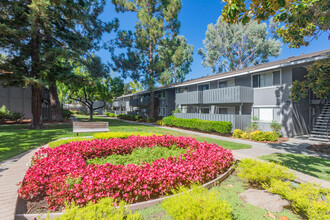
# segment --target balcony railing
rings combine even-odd
[[[113,107],[126,107],[126,105],[127,101],[114,101],[113,103]]]
[[[214,89],[202,91],[198,91],[185,93],[180,93],[176,94],[176,104],[204,104],[227,103],[253,103],[253,88],[249,87],[235,86],[236,87],[231,87]]]
[[[198,104],[202,103],[203,99],[203,93],[200,91],[193,91],[195,92],[181,93],[176,94],[176,104]]]
[[[198,119],[210,121],[227,121],[231,122],[233,126],[233,130],[236,129],[240,129],[242,130],[251,124],[251,115],[245,115],[225,114],[213,114],[193,113],[174,113],[174,116],[178,118],[191,119]]]
[[[140,98],[130,99],[129,101],[129,105],[132,106],[149,106],[150,104],[150,98],[148,97],[138,97]]]

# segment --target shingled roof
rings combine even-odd
[[[193,84],[197,84],[214,80],[218,80],[233,77],[239,75],[250,74],[256,72],[264,71],[289,66],[305,63],[308,63],[319,59],[323,59],[330,55],[330,49],[325,50],[312,53],[300,55],[301,56],[294,56],[284,59],[267,63],[260,64],[252,66],[238,70],[222,73],[220,73],[208,76],[198,78],[185,81],[181,83],[178,83],[167,86],[157,87],[155,91],[164,89],[168,88],[172,88],[190,85]],[[124,95],[119,98],[132,96],[147,93],[149,90],[145,90],[132,94]]]

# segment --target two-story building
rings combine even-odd
[[[307,73],[307,67],[315,61],[321,59],[327,58],[330,54],[330,49],[322,51],[289,58],[268,63],[257,65],[234,71],[203,77],[164,87],[160,87],[156,89],[156,103],[155,108],[157,114],[162,117],[171,115],[176,108],[180,109],[180,113],[173,113],[177,118],[196,118],[205,120],[226,121],[231,121],[233,125],[233,129],[237,128],[243,129],[253,121],[258,122],[260,130],[270,130],[270,124],[274,121],[281,123],[284,136],[293,136],[307,134],[311,133],[311,129],[317,121],[320,113],[324,114],[324,119],[329,121],[330,111],[328,116],[327,112],[330,102],[330,98],[322,103],[311,95],[307,98],[297,102],[290,101],[290,88],[294,80],[302,81]],[[143,91],[138,93],[122,96],[117,99],[118,101],[125,101],[126,103],[122,113],[148,115],[150,100],[148,91]],[[326,131],[321,129],[320,134],[315,133],[315,136],[324,136]]]

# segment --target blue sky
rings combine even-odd
[[[181,24],[180,35],[184,35],[190,44],[194,45],[194,60],[191,67],[191,71],[186,77],[186,79],[191,79],[213,74],[210,69],[203,67],[201,63],[202,61],[201,56],[198,55],[197,50],[203,47],[203,41],[205,37],[205,33],[207,29],[207,25],[211,23],[215,23],[221,14],[222,9],[225,4],[220,0],[182,0],[182,8],[179,17]],[[322,34],[319,39],[312,41],[308,47],[302,47],[298,49],[289,48],[288,45],[283,45],[281,55],[276,58],[271,58],[271,61],[275,60],[284,59],[293,56],[310,53],[330,48],[330,42],[328,39],[327,34]],[[116,13],[110,0],[108,0],[105,10],[101,17],[102,20],[109,21],[116,17],[119,19],[120,25],[120,29],[129,30],[133,30],[136,22],[136,13]],[[101,57],[104,62],[112,62],[108,51],[103,50],[96,53]],[[106,35],[102,38],[105,42],[112,36]]]

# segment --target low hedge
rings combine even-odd
[[[169,116],[162,119],[163,123],[168,126],[173,126],[183,128],[187,128],[195,130],[203,131],[208,132],[216,132],[224,134],[230,134],[232,129],[232,124],[231,122],[221,121],[208,121],[197,119],[185,119],[177,118],[173,116]]]
[[[132,135],[136,136],[140,136],[142,137],[147,136],[151,136],[155,135],[157,136],[161,136],[161,134],[157,134],[145,132],[105,132],[103,133],[97,133],[93,135],[94,139],[107,139],[116,138],[125,139]]]
[[[139,115],[131,115],[121,114],[117,116],[119,117],[117,118],[121,119],[135,121],[139,121],[137,120],[143,119],[143,117]]]

